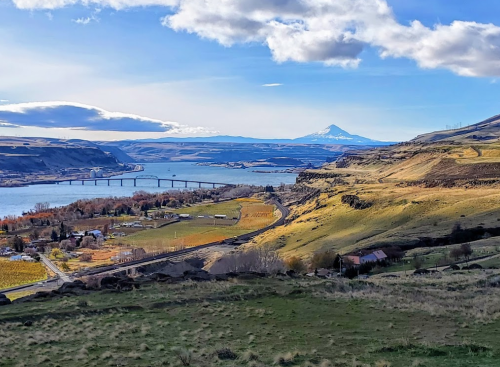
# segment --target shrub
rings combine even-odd
[[[322,268],[332,269],[339,266],[338,254],[330,250],[327,251],[315,253],[311,260],[311,268],[315,269]]]
[[[227,348],[224,348],[217,350],[216,353],[215,353],[220,360],[234,360],[238,358],[238,357],[231,349]]]
[[[292,270],[299,274],[304,273],[307,269],[307,268],[304,262],[299,258],[294,256],[290,258],[285,261],[285,264],[289,270]]]
[[[82,262],[88,262],[92,261],[92,255],[87,253],[85,253],[83,254],[79,257],[79,260]]]
[[[259,272],[273,274],[282,271],[285,267],[283,262],[275,250],[273,246],[263,246],[258,248],[249,250],[244,252],[239,252],[234,254],[230,254],[222,257],[211,267],[210,272],[216,274],[220,274],[232,272]]]

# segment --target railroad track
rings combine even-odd
[[[205,249],[221,245],[220,242],[213,242],[207,244],[173,252],[158,255],[121,264],[86,271],[78,274],[79,277],[103,274],[112,274],[133,269],[138,267],[168,260],[175,261],[184,259],[190,254]],[[286,219],[290,213],[289,209],[275,200],[273,203],[282,214],[278,220],[269,226],[259,230],[238,236],[232,241],[248,241],[254,237],[284,224]],[[231,244],[230,242],[222,243],[223,244]]]

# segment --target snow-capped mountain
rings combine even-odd
[[[331,125],[325,129],[315,133],[300,138],[294,139],[294,142],[304,143],[311,144],[332,144],[355,145],[374,145],[389,144],[387,143],[374,140],[357,135],[353,135],[349,133],[335,125]]]
[[[390,145],[394,143],[390,142],[383,142],[370,139],[360,136],[351,134],[334,125],[332,125],[327,128],[316,133],[295,139],[261,139],[248,137],[234,136],[215,136],[207,137],[177,138],[173,137],[157,139],[150,139],[140,140],[140,142],[200,142],[225,143],[274,144],[294,144],[345,145]]]

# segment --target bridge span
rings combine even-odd
[[[189,180],[178,179],[170,178],[160,178],[156,176],[142,175],[133,178],[98,178],[80,179],[62,180],[56,181],[56,184],[60,184],[69,183],[69,185],[78,184],[84,185],[87,183],[93,183],[97,187],[99,182],[106,182],[108,186],[112,186],[112,182],[119,182],[120,186],[124,186],[124,182],[133,182],[133,186],[137,188],[137,183],[140,181],[157,181],[157,187],[162,187],[162,182],[168,182],[171,188],[175,188],[175,183],[179,183],[183,184],[184,188],[189,188],[188,184],[193,184],[201,188],[208,186],[213,188],[225,186],[231,186],[233,187],[237,185],[231,184],[205,181]]]

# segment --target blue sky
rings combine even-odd
[[[224,7],[213,0],[204,9],[201,0],[95,0],[84,2],[73,0],[0,0],[0,107],[0,135],[72,137],[103,139],[221,134],[273,138],[296,138],[335,124],[351,133],[381,140],[405,140],[425,132],[444,129],[447,125],[475,123],[499,113],[496,102],[500,96],[500,67],[496,58],[500,41],[500,3],[492,0],[451,2],[447,0],[363,0],[363,7],[386,5],[392,13],[383,12],[377,17],[372,16],[373,11],[355,9],[342,7],[347,0],[280,0],[254,1],[235,15],[231,6]],[[76,127],[58,118],[48,129],[45,114],[33,113],[34,123],[27,127],[6,127],[5,123],[24,125],[25,117],[11,114],[17,103],[49,102],[53,109],[55,100],[96,107],[101,110],[148,118],[168,128],[149,128],[151,121],[145,121],[144,128],[108,129],[108,124]],[[320,4],[326,4],[328,18],[295,14],[298,26],[309,23],[308,29],[292,39],[288,21],[282,21],[300,2],[312,15]],[[258,16],[241,17],[251,11],[271,11],[272,19],[263,20]],[[340,37],[334,43],[321,39],[326,31]],[[337,18],[348,17],[347,25],[337,25]],[[270,30],[267,25],[275,20],[282,23]],[[62,116],[67,116],[67,104],[61,107]],[[8,106],[8,115],[1,115],[2,107]],[[263,87],[267,84],[281,84],[273,87]],[[436,30],[436,23],[445,28]]]

